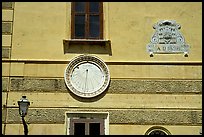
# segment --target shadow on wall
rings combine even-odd
[[[79,40],[81,41],[74,40],[76,41],[70,40],[63,40],[64,54],[68,53],[81,54],[109,54],[107,55],[112,56],[111,44],[109,40],[98,41],[91,40],[89,41],[83,41]]]

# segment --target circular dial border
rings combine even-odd
[[[97,96],[103,92],[105,91],[108,86],[110,82],[110,75],[108,67],[105,63],[104,61],[99,58],[95,56],[85,55],[80,55],[71,60],[68,64],[65,70],[64,77],[66,85],[71,92],[78,96],[86,98],[89,98]],[[90,92],[84,92],[76,88],[77,87],[73,84],[72,77],[73,73],[76,68],[77,67],[81,65],[85,64],[87,63],[93,65],[100,69],[104,77],[102,82],[104,83],[98,84],[101,86],[97,88],[97,90]],[[87,70],[88,72],[88,69]]]

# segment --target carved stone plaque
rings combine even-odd
[[[179,30],[181,27],[180,25],[175,22],[177,21],[169,20],[164,20],[160,21],[152,27],[155,29],[155,32],[152,37],[150,42],[147,46],[147,52],[149,52],[151,57],[154,54],[171,54],[180,53],[184,53],[185,56],[187,56],[189,51],[189,45],[186,44],[184,38],[179,31]]]

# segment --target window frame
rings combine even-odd
[[[74,119],[76,118],[70,118],[70,135],[74,135],[74,129],[75,131],[74,126],[74,124],[77,123],[85,123],[85,135],[89,135],[90,134],[89,131],[90,127],[89,126],[90,123],[100,123],[100,135],[105,135],[105,128],[104,121],[105,123],[104,119],[100,118],[89,119],[83,118]]]
[[[83,13],[79,13],[75,12],[75,8],[76,2],[72,2],[71,5],[71,39],[97,39],[97,40],[99,39],[103,39],[103,26],[104,28],[103,23],[104,25],[103,18],[103,2],[99,2],[99,12],[97,13],[91,13],[89,12],[90,2],[85,2],[85,12]],[[75,35],[75,16],[77,15],[84,15],[85,17],[85,36],[80,38],[77,38]],[[90,32],[89,31],[89,16],[91,15],[98,15],[99,17],[99,37],[89,37]]]
[[[81,119],[79,118],[88,119],[103,119],[104,125],[104,135],[109,135],[109,112],[101,112],[96,110],[90,111],[77,111],[74,109],[70,109],[70,111],[66,111],[65,114],[65,133],[66,135],[70,135],[71,125],[71,121],[69,120],[74,119]]]

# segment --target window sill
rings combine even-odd
[[[71,39],[67,40],[63,40],[63,43],[68,46],[72,45],[72,44],[76,45],[80,44],[81,45],[95,45],[106,46],[110,46],[111,42],[110,40],[104,40],[100,39],[102,40],[98,39],[96,40],[94,39]]]
[[[111,45],[111,41],[110,40],[96,39],[65,39],[63,40],[64,50],[64,54],[69,53],[78,53],[82,54],[86,53],[95,54],[107,54],[112,55]]]

